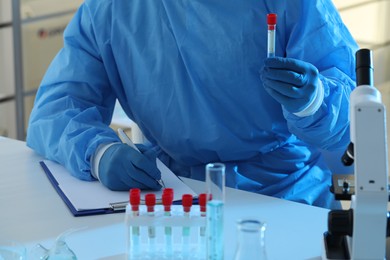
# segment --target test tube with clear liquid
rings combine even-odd
[[[268,36],[267,39],[267,57],[275,57],[275,45],[276,31],[277,15],[273,13],[267,15]]]
[[[208,199],[206,207],[207,216],[206,223],[206,227],[207,241],[206,245],[207,259],[210,260],[224,260],[224,234],[223,230],[224,222],[224,212],[225,190],[225,165],[222,163],[210,163],[206,165],[206,181],[207,195]]]

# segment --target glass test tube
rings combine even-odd
[[[207,244],[206,249],[207,255],[207,259],[212,260],[220,260],[224,259],[224,234],[223,230],[224,222],[224,209],[225,187],[225,165],[222,163],[210,163],[206,165],[206,185],[208,197],[208,200],[206,208],[207,214],[206,224],[207,236]]]
[[[199,251],[199,255],[204,255],[206,251],[206,228],[205,226],[201,226],[199,231],[200,241]],[[199,194],[198,198],[200,209],[200,216],[203,218],[207,217],[206,216],[206,212],[207,194],[205,193],[201,193],[203,194]]]
[[[147,207],[147,215],[154,218],[155,215],[154,208],[156,204],[156,198],[155,194],[151,193],[149,193],[145,195],[145,203]],[[156,249],[155,245],[156,241],[155,242],[156,236],[156,231],[154,225],[148,227],[148,236],[150,255],[153,256],[155,255],[155,249]]]
[[[275,43],[276,31],[277,15],[273,13],[267,15],[268,34],[267,41],[267,57],[275,57]]]
[[[185,259],[189,257],[190,241],[190,226],[183,226],[182,233],[182,255]],[[193,196],[190,194],[183,194],[182,196],[183,216],[183,217],[188,218],[190,217],[190,213],[191,207],[193,203]]]
[[[174,192],[172,188],[166,188],[163,190],[162,199],[162,203],[164,207],[164,216],[166,217],[170,217],[171,215],[171,207],[173,200]],[[164,229],[165,237],[165,255],[168,259],[172,257],[173,255],[173,250],[172,231],[172,227],[167,225]]]
[[[140,249],[140,227],[136,226],[132,226],[131,229],[131,236],[130,247],[133,257],[135,257],[139,255]],[[134,188],[129,190],[129,199],[132,210],[132,214],[134,218],[139,216],[140,194],[140,189],[136,188]]]

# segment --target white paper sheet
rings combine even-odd
[[[74,177],[62,166],[52,161],[46,160],[44,162],[58,183],[60,188],[78,211],[94,209],[101,209],[110,207],[110,203],[124,202],[128,202],[129,198],[129,191],[112,191],[107,188],[97,181],[92,181],[92,182],[80,180]],[[191,194],[196,197],[196,193],[184,183],[168,168],[159,160],[157,160],[157,166],[161,172],[165,187],[174,189],[174,201],[181,200],[182,194]],[[161,198],[162,190],[158,191],[142,191],[141,194],[142,199],[146,193],[155,193],[157,199]]]

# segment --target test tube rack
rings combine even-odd
[[[184,259],[188,259],[201,260],[206,259],[206,236],[205,232],[206,224],[206,217],[201,215],[200,209],[199,205],[192,205],[189,215],[185,215],[182,205],[171,205],[170,216],[166,216],[163,205],[156,205],[154,209],[154,215],[150,216],[145,205],[139,205],[139,215],[135,217],[129,204],[126,209],[125,219],[127,231],[127,259],[145,260],[148,259],[173,259],[177,260]]]

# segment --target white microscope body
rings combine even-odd
[[[327,253],[326,259],[352,259],[361,260],[373,259],[382,260],[386,257],[387,208],[389,196],[388,189],[387,146],[386,129],[386,109],[382,102],[380,92],[372,85],[372,71],[371,50],[363,49],[357,52],[357,87],[353,91],[350,97],[350,116],[351,143],[353,143],[354,181],[355,192],[351,198],[351,210],[335,210],[329,212],[328,231],[325,235],[325,249]],[[332,248],[344,252],[344,256],[331,254]]]
[[[352,196],[351,207],[353,211],[353,219],[352,236],[347,236],[347,238],[351,259],[384,259],[386,252],[387,207],[388,201],[388,182],[387,155],[386,120],[386,112],[385,107],[382,103],[379,91],[372,86],[367,85],[363,85],[358,87],[351,93],[351,140],[354,144],[355,182],[355,194]]]

